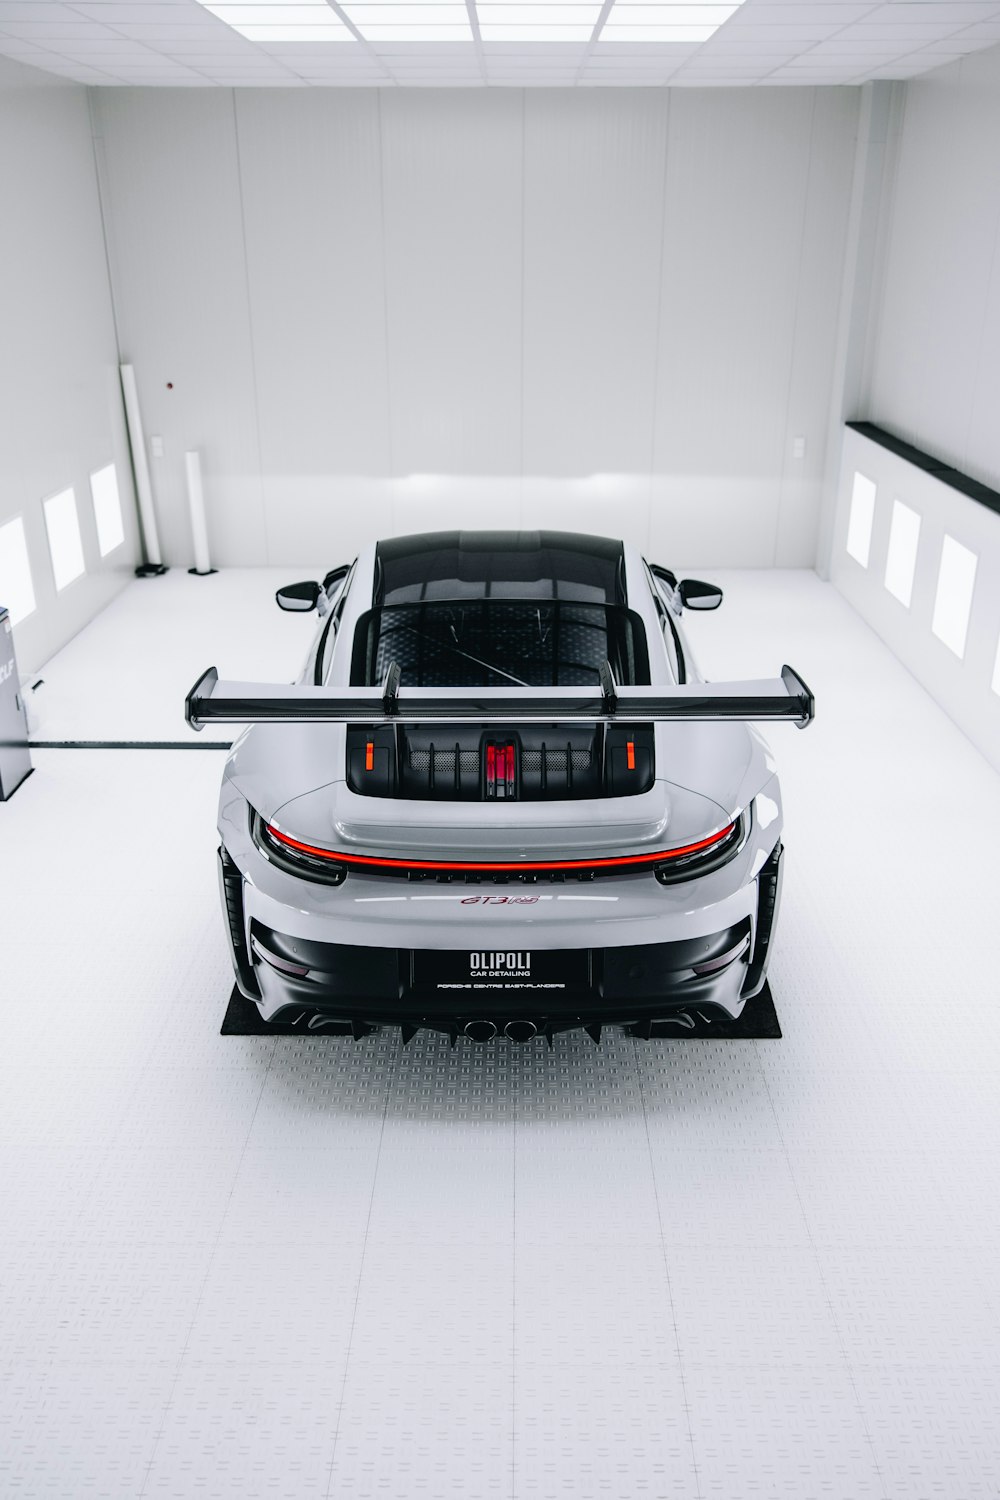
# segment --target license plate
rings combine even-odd
[[[551,950],[509,949],[490,950],[415,951],[411,957],[411,988],[421,994],[523,992],[538,994],[545,992],[559,993],[589,991],[591,987],[591,956],[588,950],[555,951]]]

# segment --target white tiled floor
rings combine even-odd
[[[3,855],[0,1069],[0,1496],[323,1497],[728,1500],[762,1496],[804,1500],[979,1500],[1000,1495],[1000,1218],[998,1214],[1000,994],[996,965],[1000,780],[832,590],[809,574],[729,574],[727,605],[691,628],[710,676],[769,675],[789,657],[816,690],[820,716],[807,734],[777,727],[771,735],[786,789],[787,877],[772,983],[785,1038],[761,1043],[557,1039],[555,1048],[417,1041],[219,1037],[229,983],[214,878],[214,803],[222,756],[179,752],[41,751],[35,775],[0,812]],[[266,603],[282,574],[139,582],[43,672],[45,738],[180,738],[182,692],[212,660],[228,675],[293,676],[309,630]]]

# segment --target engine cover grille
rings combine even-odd
[[[534,725],[517,730],[484,732],[475,725],[452,726],[386,725],[347,729],[347,782],[360,795],[418,800],[487,801],[497,800],[544,801],[634,795],[649,791],[654,779],[654,733],[649,725]]]

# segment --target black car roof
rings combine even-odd
[[[377,544],[373,605],[391,605],[437,599],[485,598],[512,599],[555,598],[577,602],[625,604],[624,546],[620,540],[559,531],[461,531],[455,530],[396,537]]]

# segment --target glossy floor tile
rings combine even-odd
[[[789,659],[817,692],[816,724],[770,732],[785,791],[787,872],[771,981],[784,1038],[758,1043],[570,1037],[518,1047],[382,1034],[367,1039],[219,1037],[230,982],[216,889],[214,811],[222,755],[143,751],[38,751],[36,773],[0,811],[4,888],[0,906],[0,1496],[147,1497],[574,1500],[869,1500],[994,1500],[1000,1492],[1000,1299],[994,1271],[1000,1247],[1000,988],[993,951],[999,898],[1000,779],[833,590],[804,573],[724,574],[725,606],[691,623],[691,637],[708,676],[768,676]],[[210,662],[234,676],[293,676],[309,630],[270,605],[270,573],[138,582],[41,674],[45,738],[182,738],[182,693]],[[111,674],[133,697],[81,691]]]

